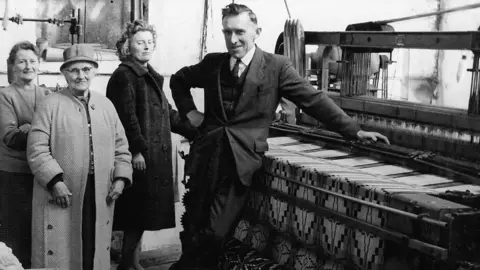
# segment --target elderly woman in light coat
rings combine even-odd
[[[125,187],[131,184],[132,174],[131,156],[124,130],[113,105],[107,98],[90,90],[90,85],[98,65],[93,58],[94,50],[86,44],[76,44],[64,51],[64,63],[60,68],[68,84],[68,88],[49,96],[36,110],[28,140],[27,155],[29,164],[35,177],[33,195],[33,240],[32,267],[37,268],[53,268],[75,270],[103,270],[110,269],[110,248],[114,203]]]

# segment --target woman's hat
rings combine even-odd
[[[64,63],[61,65],[60,70],[61,70],[71,63],[80,61],[84,61],[92,63],[95,67],[96,68],[98,68],[98,64],[94,59],[95,53],[93,49],[90,45],[86,44],[75,44],[70,47],[64,50],[63,55]]]

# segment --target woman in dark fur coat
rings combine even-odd
[[[155,71],[149,63],[156,46],[156,33],[154,27],[142,21],[136,21],[127,25],[126,29],[117,44],[117,52],[122,62],[112,75],[107,87],[106,95],[112,101],[116,108],[127,135],[134,170],[132,186],[124,191],[116,203],[113,230],[124,231],[122,258],[118,270],[128,269],[132,267],[136,269],[144,269],[139,265],[136,251],[144,231],[153,231],[175,227],[175,217],[173,177],[171,131],[190,139],[196,135],[196,129],[187,121],[181,121],[178,112],[171,107],[163,91],[164,78]]]

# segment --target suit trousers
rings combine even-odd
[[[249,187],[246,186],[239,180],[229,143],[223,142],[216,150],[210,162],[205,175],[196,176],[192,176],[188,195],[184,200],[186,211],[184,218],[184,230],[181,235],[183,253],[179,263],[181,267],[175,269],[216,269],[218,261],[218,257],[222,254],[225,243],[235,228],[249,192]]]

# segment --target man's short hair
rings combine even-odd
[[[254,24],[257,24],[257,17],[255,13],[248,7],[245,5],[232,3],[223,8],[222,11],[222,21],[225,17],[232,16],[236,16],[242,13],[247,12],[251,20]]]

